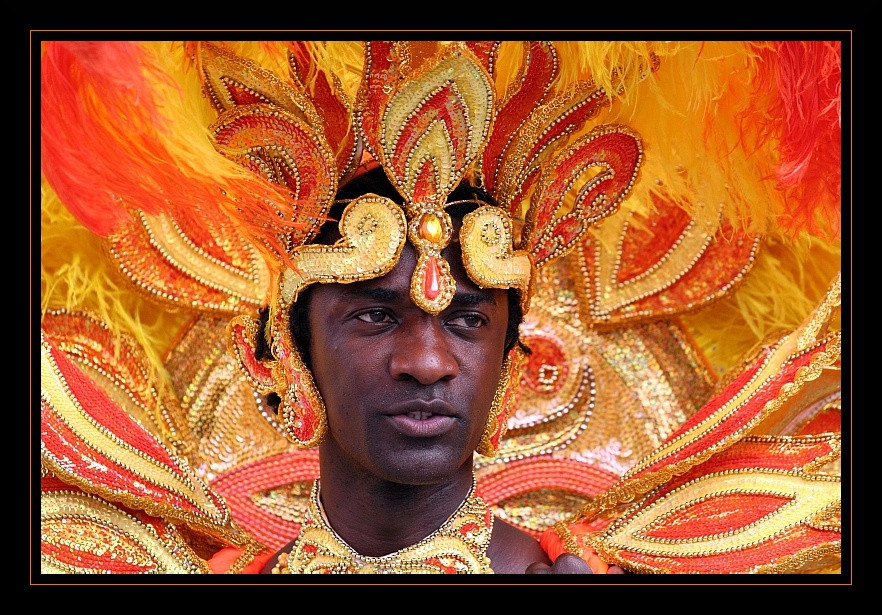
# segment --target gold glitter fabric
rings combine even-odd
[[[237,525],[226,502],[190,467],[185,458],[147,429],[127,409],[136,406],[140,396],[155,390],[121,379],[127,373],[138,373],[137,361],[131,356],[122,356],[120,361],[101,364],[96,357],[106,360],[116,355],[112,351],[105,356],[76,353],[106,332],[86,315],[61,314],[47,316],[47,333],[41,337],[41,569],[45,572],[102,572],[139,573],[211,572],[207,560],[213,552],[225,547],[242,548],[243,558],[236,566],[246,565],[263,547]],[[92,378],[77,364],[88,365],[105,376],[100,381]],[[165,432],[178,443],[183,432]],[[124,405],[116,401],[127,396],[131,403]],[[70,355],[56,346],[54,342],[69,349]],[[107,392],[116,387],[116,398]]]
[[[727,385],[669,438],[622,476],[619,481],[571,518],[558,523],[554,531],[578,554],[585,546],[604,560],[639,572],[720,573],[812,572],[838,564],[841,548],[841,433],[812,430],[835,427],[836,380],[841,366],[841,332],[828,330],[832,314],[840,306],[841,284],[837,278],[821,304],[797,330],[765,346]],[[606,529],[585,531],[585,524],[605,514],[616,518]],[[574,526],[583,544],[574,538]]]
[[[41,572],[45,574],[76,573],[157,574],[209,573],[210,569],[177,530],[176,526],[161,519],[115,505],[109,501],[80,491],[52,478],[45,478],[41,484],[40,516],[41,520]]]
[[[492,532],[493,513],[475,493],[475,483],[459,508],[435,531],[413,545],[384,556],[372,557],[360,555],[342,540],[328,523],[319,500],[320,481],[316,480],[311,491],[306,518],[292,551],[280,554],[278,563],[272,571],[276,574],[491,574],[490,561],[486,554]]]
[[[481,287],[516,288],[525,312],[520,338],[531,351],[497,391],[500,411],[474,466],[482,505],[466,511],[475,535],[445,525],[444,539],[430,549],[453,571],[487,571],[482,559],[490,529],[487,510],[534,535],[552,556],[567,550],[640,572],[813,572],[837,568],[841,542],[842,397],[840,252],[841,44],[837,41],[101,41],[45,41],[41,49],[41,562],[44,573],[250,572],[303,531],[337,563],[294,558],[299,565],[348,569],[354,556],[321,525],[312,490],[319,473],[318,452],[291,443],[315,444],[324,428],[322,401],[291,342],[287,312],[306,285],[369,279],[389,272],[408,241],[417,253],[410,298],[426,312],[438,314],[456,290],[442,249],[460,240],[467,274]],[[405,204],[368,195],[346,203],[337,245],[311,245],[341,186],[367,168],[382,168]],[[486,190],[496,204],[476,202],[455,239],[446,197],[464,179]],[[253,353],[260,335],[283,361],[258,360]],[[425,567],[430,553],[420,549],[408,571]],[[270,307],[269,330],[260,330],[258,309]],[[273,391],[284,400],[277,415],[266,402]]]

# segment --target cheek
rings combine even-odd
[[[465,394],[470,395],[473,400],[472,404],[474,412],[480,419],[481,426],[488,416],[502,373],[502,362],[494,360],[485,355],[480,355],[469,360],[470,369],[466,372],[464,368],[463,373],[474,374],[469,380],[471,391]]]
[[[360,365],[353,362],[344,360],[341,353],[336,348],[324,348],[317,353],[314,347],[313,352],[313,374],[316,385],[327,405],[353,396],[352,389],[359,378],[358,370]]]
[[[332,340],[327,340],[327,346],[322,347],[322,339],[316,339],[312,347],[312,364],[313,378],[325,405],[331,427],[342,427],[362,420],[362,409],[376,403],[376,397],[382,390],[378,373],[377,360],[366,356],[365,350],[356,351]]]

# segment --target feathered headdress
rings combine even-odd
[[[578,285],[554,298],[564,303],[576,296],[584,325],[603,330],[684,314],[701,336],[728,330],[702,346],[725,366],[742,351],[737,342],[802,322],[814,271],[784,271],[781,263],[837,259],[841,192],[841,44],[836,41],[753,42],[727,41],[460,42],[292,42],[252,43],[46,42],[42,58],[41,149],[44,189],[42,213],[51,232],[43,241],[44,306],[88,304],[113,326],[125,323],[158,366],[178,327],[167,324],[192,309],[228,315],[249,314],[265,304],[277,305],[277,323],[304,284],[379,275],[394,262],[403,242],[410,241],[420,255],[412,288],[414,300],[429,312],[441,309],[452,290],[441,253],[450,231],[443,204],[452,187],[464,177],[484,187],[497,202],[478,211],[464,231],[473,248],[466,252],[468,273],[479,284],[518,288],[527,307],[542,271],[570,256],[578,260]],[[391,208],[382,200],[362,200],[342,222],[345,237],[361,238],[334,252],[310,244],[337,192],[366,160],[380,164],[404,199],[405,208]],[[91,259],[59,263],[58,241],[92,245],[71,216],[103,240],[122,276],[152,301],[132,304],[109,272],[94,269]],[[645,475],[659,478],[649,466],[636,468],[605,501],[610,508]],[[254,365],[256,389],[277,388],[272,369]],[[696,314],[702,307],[731,295],[737,285],[736,301]],[[682,429],[688,431],[715,417],[710,409]],[[732,327],[732,311],[751,329],[746,336]],[[754,407],[735,413],[749,422],[764,414]],[[768,256],[758,261],[759,237]]]

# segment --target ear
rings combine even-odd
[[[272,366],[276,361],[269,361],[265,362],[258,359],[256,353],[256,344],[257,336],[262,334],[259,321],[251,316],[239,315],[232,319],[227,327],[229,352],[235,359],[240,369],[245,373],[253,387],[263,394],[276,391],[276,385],[272,375]]]

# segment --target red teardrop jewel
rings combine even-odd
[[[439,295],[441,291],[441,274],[439,266],[435,257],[428,257],[426,265],[423,286],[424,296],[431,301],[434,301]]]

